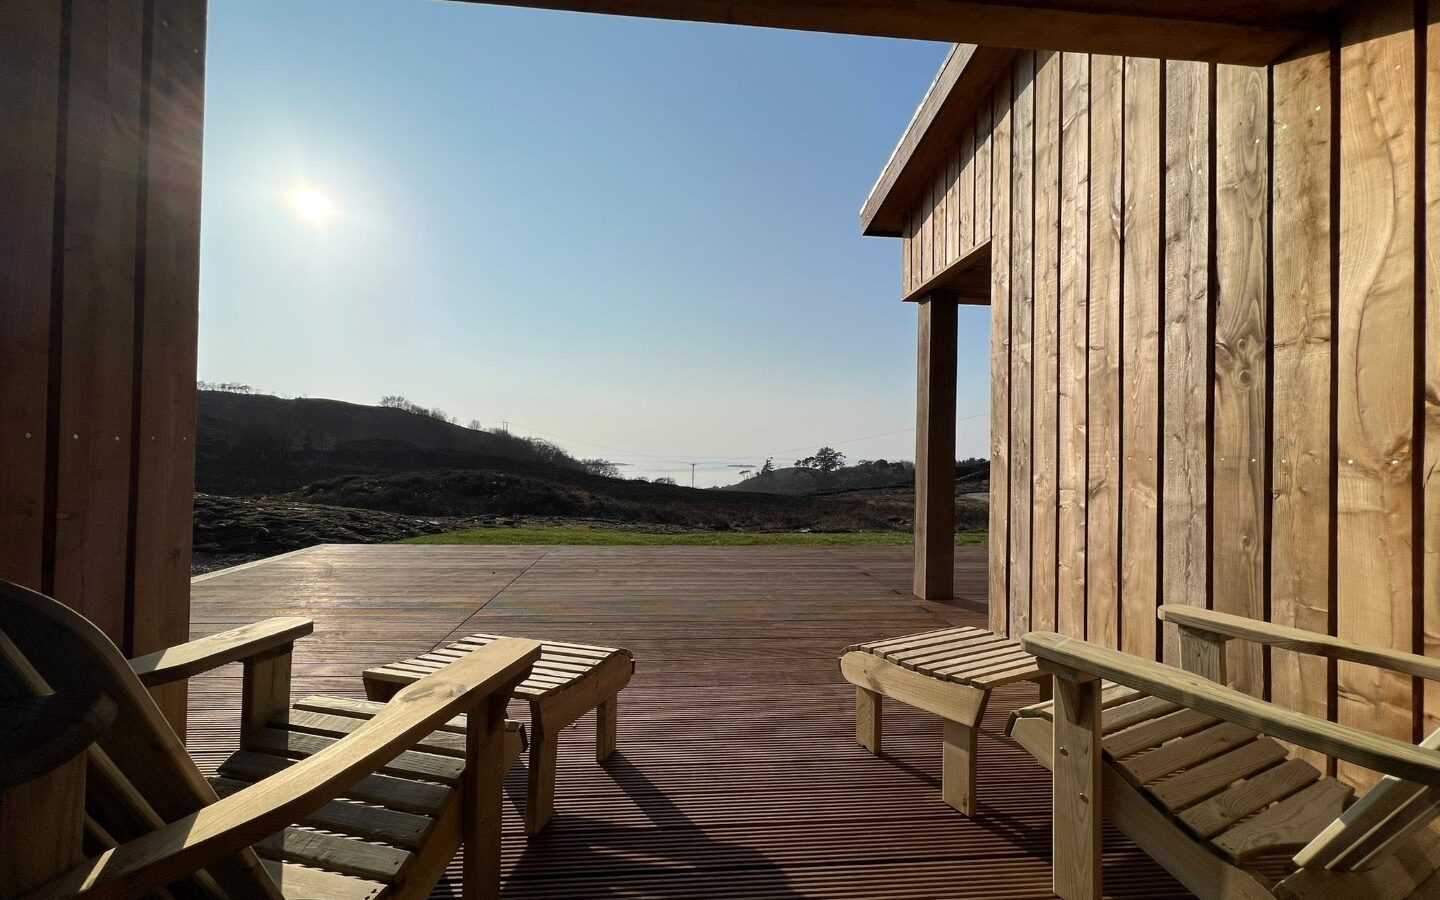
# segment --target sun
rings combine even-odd
[[[312,186],[302,184],[292,189],[288,196],[289,204],[296,215],[302,220],[313,225],[323,225],[335,215],[336,210],[330,198],[322,191]]]

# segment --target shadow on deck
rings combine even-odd
[[[636,655],[636,675],[620,697],[619,752],[602,768],[593,759],[593,715],[562,736],[554,821],[528,842],[522,833],[523,761],[509,775],[504,840],[506,897],[774,897],[1049,897],[1049,774],[1001,734],[1008,710],[1033,700],[1034,686],[1021,683],[996,692],[981,730],[978,816],[970,821],[940,802],[940,721],[893,702],[885,708],[885,756],[873,758],[854,742],[854,693],[838,673],[837,658],[845,644],[961,623],[983,625],[985,550],[957,548],[956,586],[965,603],[950,607],[921,604],[909,596],[910,550],[903,548],[668,548],[324,546],[201,577],[194,584],[192,633],[198,636],[276,614],[304,614],[316,619],[315,635],[296,645],[294,693],[364,696],[358,673],[367,666],[411,657],[473,632],[486,632],[627,647]],[[233,749],[238,730],[238,666],[192,681],[189,742],[198,762],[208,770]],[[1110,896],[1151,898],[1188,896],[1168,876],[1113,831],[1107,832],[1105,870]],[[442,882],[436,896],[458,896],[458,883]]]

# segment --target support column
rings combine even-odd
[[[956,400],[958,295],[947,291],[936,291],[919,301],[918,376],[916,434],[916,510],[914,522],[915,545],[913,591],[918,598],[940,602],[953,601],[955,466],[955,408]]]

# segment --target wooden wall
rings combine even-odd
[[[1042,628],[1080,635],[1145,656],[1174,659],[1175,645],[1156,623],[1160,601],[1204,606],[1395,648],[1440,655],[1440,23],[1440,0],[1418,18],[1413,2],[1357,4],[1332,37],[1267,68],[1024,51],[984,101],[904,234],[905,294],[911,296],[988,240],[993,321],[991,615],[994,628],[1016,635]],[[1375,732],[1413,739],[1440,725],[1440,689],[1362,667],[1233,645],[1228,661],[1231,680],[1246,691]]]
[[[0,577],[51,593],[97,622],[126,653],[139,654],[187,639],[191,532],[205,8],[205,0],[6,0],[0,11],[0,199],[0,503]]]

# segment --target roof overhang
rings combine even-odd
[[[1011,62],[1015,50],[960,44],[953,48],[921,103],[861,210],[860,219],[862,231],[867,236],[900,236],[906,219],[918,195],[958,140],[965,121],[972,121],[980,103],[988,97],[988,89]]]
[[[470,0],[495,4],[619,15],[878,36],[1042,50],[1073,51],[1259,65],[1269,63],[1310,34],[1326,30],[1328,18],[1345,0]]]

